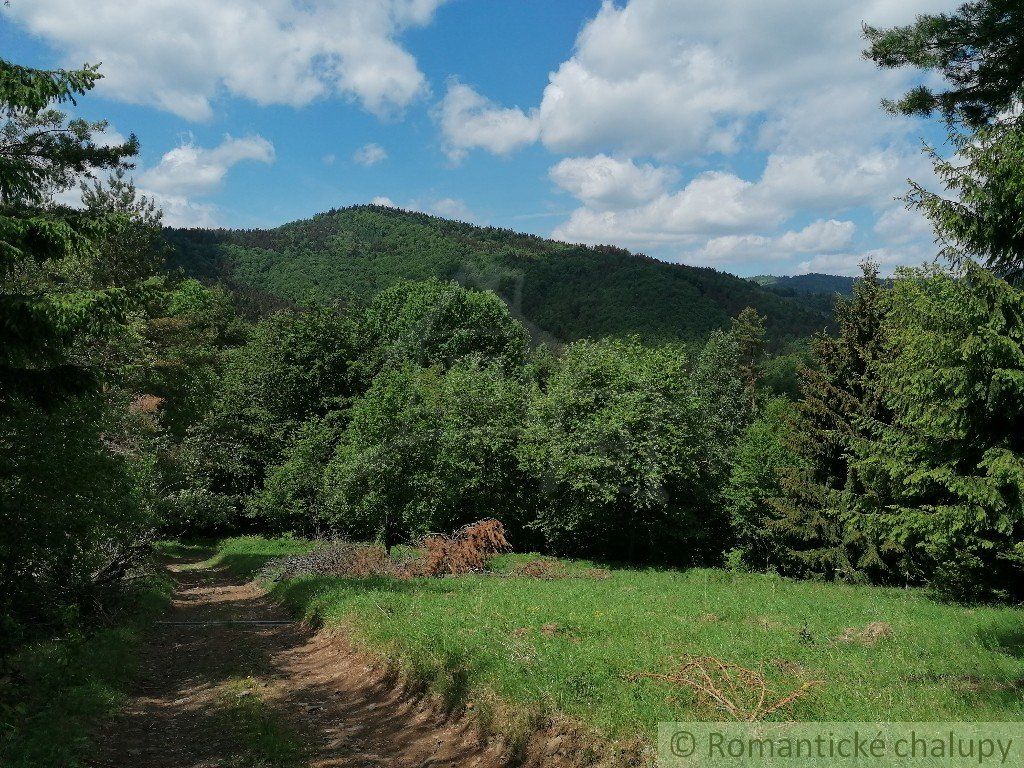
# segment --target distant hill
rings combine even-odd
[[[749,278],[763,287],[768,287],[775,291],[796,294],[818,293],[850,295],[857,278],[846,276],[831,275],[818,273],[810,273],[796,276],[779,276],[763,275]]]
[[[535,332],[562,340],[635,333],[649,340],[697,340],[722,327],[745,306],[753,306],[765,316],[773,345],[811,334],[827,325],[831,312],[799,295],[785,296],[741,278],[711,269],[665,263],[618,248],[572,245],[503,229],[484,227],[386,207],[369,205],[338,209],[269,230],[167,229],[166,235],[173,248],[172,264],[198,277],[223,281],[252,299],[271,305],[279,301],[301,304],[316,300],[361,305],[398,280],[436,277],[496,291]]]
[[[798,300],[822,312],[832,313],[836,294],[847,296],[851,294],[857,278],[846,276],[831,275],[818,273],[810,273],[796,276],[779,276],[763,275],[750,278],[753,282],[781,296]]]

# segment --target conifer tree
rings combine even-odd
[[[877,381],[877,369],[884,352],[882,326],[885,309],[885,285],[879,280],[877,266],[867,262],[850,298],[839,298],[836,307],[837,334],[816,336],[813,345],[813,365],[804,372],[796,426],[790,432],[795,466],[784,469],[780,480],[781,496],[773,502],[775,513],[767,523],[775,537],[782,539],[787,561],[779,565],[787,572],[829,578],[859,579],[883,567],[880,556],[857,523],[854,500],[858,485],[848,462],[855,443],[863,434],[863,420],[886,421],[887,415]]]
[[[99,240],[118,222],[118,216],[70,208],[53,202],[54,194],[73,188],[96,170],[124,168],[139,147],[134,136],[123,144],[107,146],[96,139],[107,125],[78,119],[69,120],[52,105],[69,102],[92,88],[100,76],[95,66],[75,71],[46,71],[22,67],[0,60],[0,195],[0,409],[19,399],[46,401],[90,388],[95,378],[88,366],[72,359],[73,344],[85,334],[104,332],[119,322],[132,299],[130,290],[116,286],[92,287],[87,280]]]
[[[958,266],[976,258],[1007,279],[1018,281],[1024,274],[1024,109],[1024,5],[1018,0],[975,0],[962,5],[954,14],[920,15],[912,25],[883,29],[865,26],[865,36],[870,44],[864,55],[884,68],[914,66],[940,75],[948,87],[918,86],[896,101],[886,100],[882,104],[893,113],[927,116],[938,112],[946,123],[955,157],[945,157],[930,146],[926,150],[947,193],[939,194],[914,181],[905,199],[909,205],[922,211],[932,223],[943,254]]]
[[[732,322],[730,333],[738,348],[738,372],[745,388],[748,402],[751,409],[755,408],[758,381],[761,377],[761,366],[764,360],[766,348],[766,335],[765,318],[752,307],[746,307]]]
[[[957,597],[1020,597],[1024,588],[1024,292],[973,265],[960,277],[935,267],[904,271],[895,282],[884,332],[890,352],[882,357],[879,382],[891,418],[872,421],[866,439],[857,444],[851,462],[864,485],[857,501],[870,535],[899,556],[900,569],[909,581],[928,582]]]

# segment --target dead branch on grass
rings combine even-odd
[[[753,670],[713,657],[683,656],[680,668],[671,674],[651,673],[640,673],[630,676],[631,679],[652,679],[687,688],[695,692],[699,697],[725,712],[737,721],[755,721],[760,720],[787,707],[807,693],[812,687],[822,684],[821,680],[806,681],[788,693],[781,695],[772,690],[763,675]]]

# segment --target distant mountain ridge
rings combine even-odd
[[[851,294],[855,283],[858,278],[820,273],[809,273],[801,275],[787,276],[759,275],[749,279],[762,286],[773,290],[804,294],[811,293],[838,293],[844,295]]]
[[[767,317],[768,334],[774,346],[825,328],[832,314],[818,302],[783,295],[743,278],[711,269],[666,263],[616,247],[574,245],[499,228],[485,227],[382,206],[364,205],[333,210],[268,230],[166,229],[172,249],[171,264],[197,277],[224,281],[236,291],[251,293],[267,303],[341,302],[358,306],[401,279],[454,279],[467,286],[491,289],[501,295],[517,315],[538,331],[562,341],[598,336],[636,334],[648,340],[699,340],[715,329],[727,327],[731,318],[748,305]]]

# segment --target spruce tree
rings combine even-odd
[[[752,307],[747,307],[740,312],[731,324],[730,333],[738,348],[738,372],[745,388],[748,402],[752,412],[756,406],[757,386],[762,374],[761,367],[764,360],[766,348],[766,333],[765,318]]]
[[[89,283],[99,241],[117,224],[118,217],[53,203],[53,195],[77,186],[82,179],[99,170],[124,168],[139,147],[134,136],[121,145],[107,146],[96,139],[107,125],[78,119],[69,120],[52,105],[69,102],[92,88],[100,76],[95,66],[75,71],[46,71],[22,67],[0,60],[0,113],[4,122],[0,130],[0,408],[9,408],[17,400],[51,401],[95,386],[95,375],[88,365],[74,359],[73,350],[76,341],[89,334],[101,334],[118,324],[132,301],[132,290],[116,286],[92,287]]]
[[[1020,597],[1024,589],[1024,292],[974,265],[961,277],[935,267],[904,271],[894,283],[884,334],[889,349],[879,369],[881,390],[891,417],[872,422],[868,438],[857,443],[851,463],[863,485],[857,502],[870,534],[899,556],[900,568],[909,581],[927,582],[961,598]]]
[[[975,0],[960,7],[954,14],[920,15],[912,25],[883,29],[865,26],[865,35],[870,47],[863,53],[883,68],[914,66],[940,76],[947,88],[919,85],[898,100],[882,102],[893,113],[926,116],[937,113],[945,120],[955,157],[945,157],[932,147],[926,149],[947,192],[942,195],[912,181],[906,203],[922,211],[931,220],[943,254],[959,267],[976,258],[1002,276],[1018,282],[1024,275],[1024,102],[1024,5],[1018,0]]]
[[[837,334],[821,334],[813,340],[813,365],[804,371],[795,427],[789,432],[795,466],[783,469],[780,480],[781,496],[773,501],[774,513],[766,523],[775,538],[781,540],[786,562],[778,563],[782,570],[799,575],[858,580],[884,567],[878,552],[857,523],[855,505],[858,482],[848,462],[855,444],[864,434],[863,420],[885,421],[887,417],[876,374],[884,351],[882,332],[886,292],[875,265],[867,262],[850,298],[838,298],[836,306]]]

